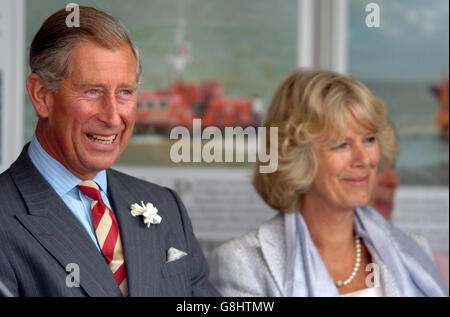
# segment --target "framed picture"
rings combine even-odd
[[[77,4],[97,7],[119,19],[129,30],[143,57],[143,81],[140,86],[136,129],[128,147],[115,166],[122,171],[156,183],[174,188],[181,196],[190,214],[195,231],[206,252],[217,244],[248,231],[273,216],[276,212],[264,204],[251,185],[254,163],[249,159],[256,142],[243,131],[256,131],[263,120],[277,86],[286,73],[298,66],[333,68],[333,60],[339,60],[339,70],[360,80],[385,102],[389,117],[399,132],[400,152],[396,165],[402,184],[399,188],[394,221],[402,228],[425,235],[434,247],[448,252],[448,169],[449,153],[448,130],[448,0],[421,1],[417,0],[331,0],[132,0],[125,2],[117,0],[79,0]],[[63,5],[57,0],[26,0],[26,48],[44,20]],[[37,119],[31,104],[27,98],[25,117],[25,142],[32,137]],[[232,136],[233,140],[245,135],[243,146],[231,144],[232,161],[226,161],[226,128],[243,128]],[[195,147],[195,131],[203,132],[208,127],[217,128],[217,138],[202,138]],[[202,151],[208,144],[218,152],[221,159],[205,160]],[[183,148],[190,152],[186,160],[170,156]],[[182,134],[172,133],[177,127],[188,133],[188,138],[183,141]],[[237,160],[239,154],[244,156],[243,163]]]

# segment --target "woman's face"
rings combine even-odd
[[[318,169],[316,177],[310,189],[304,194],[303,202],[318,208],[329,208],[333,210],[348,211],[368,203],[373,189],[377,168],[379,161],[379,146],[376,133],[364,128],[358,130],[349,129],[340,143],[336,143],[336,139],[333,139],[333,133],[329,133],[323,140],[316,145],[315,151],[318,162]]]

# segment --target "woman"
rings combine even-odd
[[[326,71],[296,70],[287,76],[278,87],[267,115],[265,127],[278,127],[278,170],[270,174],[254,173],[254,187],[268,205],[279,211],[278,215],[262,225],[258,229],[216,248],[210,256],[211,280],[224,296],[337,296],[345,294],[351,296],[446,296],[442,282],[433,262],[419,243],[390,224],[378,213],[366,205],[370,198],[376,174],[392,164],[396,154],[393,129],[387,123],[384,104],[363,85],[350,77]]]

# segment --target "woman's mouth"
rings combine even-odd
[[[367,182],[368,180],[368,175],[362,177],[358,177],[346,178],[344,180],[348,182],[354,183],[358,184]]]

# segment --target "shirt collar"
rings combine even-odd
[[[28,155],[35,166],[42,175],[55,191],[61,197],[70,191],[83,181],[74,175],[63,165],[52,157],[43,149],[35,135],[33,135],[28,151]],[[104,170],[98,173],[92,180],[96,182],[104,193],[107,193],[107,182],[106,171]]]

